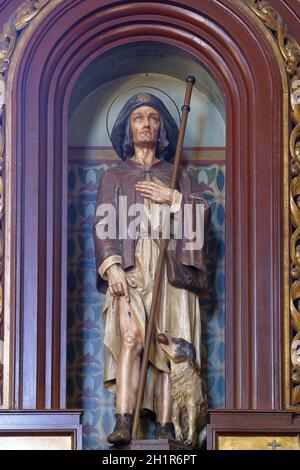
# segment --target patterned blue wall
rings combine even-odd
[[[114,397],[103,386],[103,368],[105,353],[103,345],[103,330],[102,313],[104,297],[96,291],[96,271],[92,229],[97,188],[100,174],[113,163],[104,163],[94,158],[85,158],[70,159],[68,178],[69,201],[68,208],[68,344],[67,350],[68,374],[67,386],[68,407],[83,408],[83,445],[85,449],[107,448],[106,436],[114,427]],[[203,371],[208,389],[209,406],[215,408],[224,408],[225,388],[224,377],[225,373],[224,314],[224,272],[225,200],[224,196],[225,182],[224,165],[215,163],[207,164],[190,163],[188,167],[192,180],[206,183],[205,196],[210,204],[212,216],[212,228],[209,238],[209,264],[210,288],[216,301],[215,305],[202,308],[203,328],[203,347],[202,351],[203,361]]]

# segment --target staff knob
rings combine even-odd
[[[189,83],[193,84],[194,85],[196,81],[195,77],[193,76],[189,76],[186,78],[186,82]]]

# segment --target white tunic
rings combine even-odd
[[[161,332],[167,332],[175,337],[185,339],[194,345],[196,350],[196,363],[200,367],[201,318],[199,300],[196,294],[187,290],[175,287],[169,284],[165,267],[164,266],[161,292],[160,307],[157,312],[154,330],[150,351],[145,396],[142,407],[156,412],[155,399],[155,383],[157,370],[170,372],[168,362],[156,340],[156,335]],[[159,254],[158,242],[150,238],[144,238],[148,228],[140,224],[140,236],[136,244],[135,263],[134,267],[126,271],[126,276],[137,284],[136,288],[129,288],[131,310],[143,336],[145,340],[145,330],[150,313],[154,283]],[[118,317],[117,301],[108,289],[103,313],[105,324],[104,342],[107,348],[104,378],[104,383],[108,390],[115,392],[117,363],[122,344]],[[146,199],[144,203],[150,216],[151,224],[155,224],[156,213],[155,209],[157,205]],[[105,279],[105,271],[116,261],[122,261],[117,257],[111,257],[105,261],[98,270]],[[176,241],[170,240],[168,249],[173,249]],[[182,195],[176,191],[175,198]]]

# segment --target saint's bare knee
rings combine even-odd
[[[142,341],[139,332],[135,330],[131,330],[133,331],[128,331],[123,334],[122,338],[123,346],[129,349],[131,349],[139,353],[142,351]]]

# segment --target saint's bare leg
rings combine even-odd
[[[134,410],[140,375],[140,371],[141,355],[143,347],[142,338],[141,334],[136,324],[133,314],[131,313],[130,306],[126,301],[125,297],[123,296],[119,298],[119,316],[121,336],[122,340],[121,351],[118,361],[116,384],[117,385],[116,404],[117,413],[122,415],[127,414],[132,414]]]
[[[157,424],[156,437],[160,439],[164,438],[169,439],[174,439],[174,429],[172,421],[172,385],[171,381],[170,374],[160,371],[157,376],[156,391],[157,420]]]

